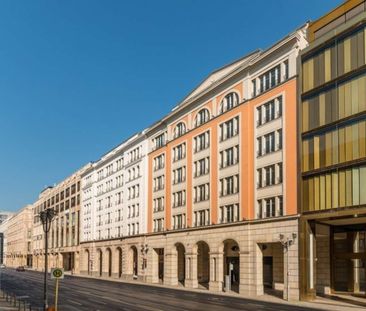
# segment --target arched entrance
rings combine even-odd
[[[107,248],[108,260],[108,276],[111,277],[112,275],[112,253],[110,248]]]
[[[122,249],[119,247],[117,247],[118,263],[118,277],[121,278],[122,276]]]
[[[209,257],[209,247],[207,243],[203,241],[201,241],[197,243],[197,277],[199,285],[203,287],[208,289],[209,287],[210,266]]]
[[[103,255],[102,250],[100,250],[98,251],[99,255],[99,276],[102,276],[103,270]]]
[[[230,290],[239,293],[240,275],[240,258],[239,251],[240,251],[238,243],[234,240],[230,239],[223,242],[224,246],[224,283],[227,287],[226,281],[229,280],[230,284]]]
[[[183,244],[181,243],[176,243],[177,257],[177,273],[178,283],[184,286],[185,284],[185,248]]]

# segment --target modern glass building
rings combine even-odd
[[[301,153],[299,178],[301,193],[300,262],[301,295],[303,299],[311,299],[317,294],[356,293],[365,294],[366,286],[366,112],[366,7],[364,1],[351,0],[344,3],[309,26],[308,34],[309,46],[303,50],[299,59],[300,72],[299,125],[299,148]]]

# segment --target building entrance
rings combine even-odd
[[[348,226],[337,226],[332,228],[332,233],[331,237],[332,245],[332,257],[331,255],[332,264],[331,268],[332,272],[332,287],[334,292],[366,295],[366,225],[350,225]]]

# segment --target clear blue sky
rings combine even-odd
[[[124,1],[60,0],[4,1],[0,1],[0,177],[0,209],[14,211],[35,200],[43,187],[60,181],[89,161],[98,159],[101,155],[132,134],[152,124],[168,112],[211,71],[255,49],[267,47],[308,20],[316,18],[342,2],[341,0],[267,0],[263,1],[231,0],[144,0]]]

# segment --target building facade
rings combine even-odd
[[[28,205],[21,210],[7,221],[7,227],[5,231],[6,240],[6,244],[5,264],[10,267],[26,266],[31,267],[32,265],[32,205]]]
[[[56,267],[60,267],[72,272],[79,273],[80,231],[80,180],[80,175],[91,165],[88,164],[61,182],[52,187],[48,187],[41,192],[38,199],[33,205],[33,268],[37,270],[44,270],[45,236],[39,214],[43,210],[48,208],[53,209],[56,213],[51,225],[48,242],[49,268]]]
[[[300,75],[299,122],[301,165],[300,179],[301,191],[301,248],[300,257],[301,295],[303,299],[312,299],[318,294],[332,294],[339,293],[366,294],[366,246],[366,195],[364,187],[366,183],[366,13],[365,1],[349,0],[318,20],[310,24],[308,34],[309,46],[301,52],[299,60]]]
[[[7,234],[8,222],[10,219],[14,214],[15,213],[7,212],[0,212],[0,264],[4,264],[6,259],[7,247]]]
[[[140,134],[109,152],[82,174],[81,273],[97,276],[142,280],[147,282],[196,288],[206,288],[212,291],[232,290],[243,294],[262,295],[267,287],[281,292],[285,298],[298,300],[298,241],[297,182],[296,118],[297,62],[299,51],[307,45],[305,25],[264,51],[256,51],[214,72],[168,115]],[[287,250],[282,244],[288,237],[293,241]],[[136,159],[132,152],[140,147],[141,159]],[[122,185],[116,180],[122,175]],[[123,202],[117,199],[120,192]]]
[[[146,221],[147,197],[147,142],[145,133],[141,131],[106,154],[82,174],[82,210],[81,233],[83,262],[81,273],[93,275],[106,276],[132,277],[133,273],[123,269],[122,258],[124,247],[120,241],[129,236],[133,240],[146,233],[147,219]],[[119,249],[112,252],[117,247]],[[133,271],[137,269],[136,265]]]

